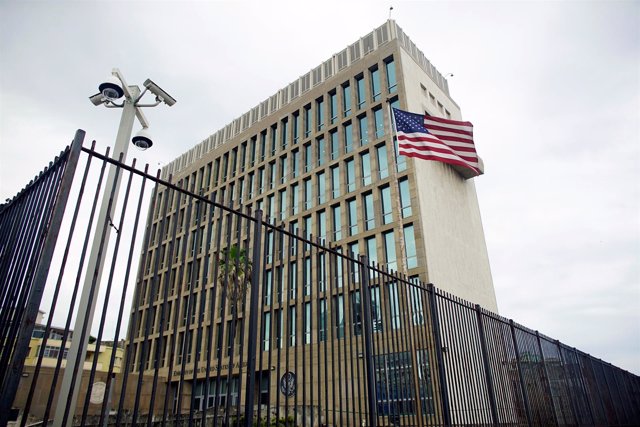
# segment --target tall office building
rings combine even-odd
[[[392,19],[388,21],[274,94],[166,166],[162,176],[195,193],[237,209],[261,209],[268,220],[300,234],[322,238],[345,253],[365,254],[380,265],[435,284],[439,288],[495,312],[497,308],[474,183],[448,164],[397,156],[389,107],[446,118],[461,120],[460,107],[450,98],[447,81]],[[134,370],[152,369],[156,362],[162,375],[175,377],[186,371],[190,379],[197,358],[201,365],[218,357],[195,347],[205,346],[209,329],[214,342],[226,342],[230,337],[222,302],[222,289],[212,271],[216,256],[206,257],[207,248],[213,248],[217,230],[209,228],[204,209],[196,219],[196,207],[161,187],[149,216],[137,302],[132,311],[132,334],[129,338]],[[345,334],[344,317],[353,319],[346,287],[333,290],[333,303],[320,306],[326,284],[313,280],[319,268],[333,269],[322,259],[303,258],[295,265],[288,263],[286,274],[277,268],[270,252],[260,266],[265,278],[250,291],[260,293],[260,350],[266,351],[276,346],[289,348],[292,360],[306,345],[327,339],[324,335],[311,335],[308,318],[320,319],[332,310],[331,319],[342,317],[342,331],[331,337],[338,339]],[[205,397],[200,379],[188,386],[199,408],[211,405],[211,394]],[[151,307],[155,307],[145,361],[140,361],[146,319]],[[231,400],[244,385],[238,369],[231,374],[237,380],[221,392]],[[278,378],[273,378],[257,392],[276,394]],[[388,294],[374,300],[374,317],[386,312],[379,302],[395,296]],[[157,287],[155,299],[150,294],[154,274],[163,276]],[[198,307],[206,307],[217,294],[216,308],[197,314]],[[223,371],[229,368],[229,356],[236,350],[224,351]],[[313,330],[324,328],[323,320],[312,321]],[[165,306],[165,324],[160,325],[160,306]],[[266,233],[267,248],[273,246],[273,234]],[[194,331],[201,326],[205,328],[200,341]],[[342,274],[342,266],[337,266],[331,274]],[[346,329],[357,335],[356,327]],[[168,255],[171,240],[173,253]]]

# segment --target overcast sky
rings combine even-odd
[[[640,375],[640,2],[301,2],[280,3],[272,2],[23,2],[0,0],[0,199],[10,198],[70,142],[76,129],[83,128],[102,151],[115,139],[120,111],[94,107],[87,98],[114,67],[119,67],[130,84],[140,84],[149,77],[178,99],[177,105],[146,110],[155,144],[152,150],[131,153],[154,168],[171,160],[388,19],[389,5],[393,4],[392,16],[441,73],[455,73],[449,82],[452,97],[461,107],[464,119],[474,122],[477,148],[485,163],[486,175],[475,178],[500,312],[520,323]]]

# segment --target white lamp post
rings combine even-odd
[[[103,242],[101,231],[109,219],[113,216],[121,180],[116,180],[116,166],[110,165],[97,222],[94,237],[88,262],[72,339],[55,413],[54,427],[72,426],[86,353],[88,341],[100,285],[100,281],[105,257],[98,258],[102,240],[103,253],[105,253],[109,242],[110,230],[107,226]],[[143,128],[132,140],[133,144],[143,150],[152,146],[152,141],[147,130],[149,126],[145,116],[141,111],[141,107],[154,107],[163,102],[171,107],[177,101],[148,78],[144,83],[144,89],[141,93],[139,86],[127,84],[119,69],[114,68],[108,79],[99,85],[99,93],[90,97],[91,102],[96,106],[103,105],[108,108],[123,108],[122,114],[113,152],[114,158],[122,152],[122,161],[125,161],[135,117],[137,117]],[[155,103],[145,104],[139,103],[148,90],[156,96]],[[95,279],[95,286],[92,292],[92,283]],[[115,184],[113,200],[111,194]],[[85,328],[84,337],[82,332],[83,326]],[[123,97],[123,101],[119,103],[118,100]]]

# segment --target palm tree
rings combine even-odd
[[[246,250],[235,245],[233,245],[219,255],[219,270],[218,279],[220,284],[227,287],[227,299],[234,315],[236,314],[239,303],[243,303],[245,299],[247,291],[251,284],[251,280],[252,264],[250,259],[248,258]]]

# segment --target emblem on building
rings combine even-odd
[[[280,383],[280,389],[281,393],[287,397],[290,397],[294,395],[296,390],[296,375],[292,372],[288,371],[281,376]]]

